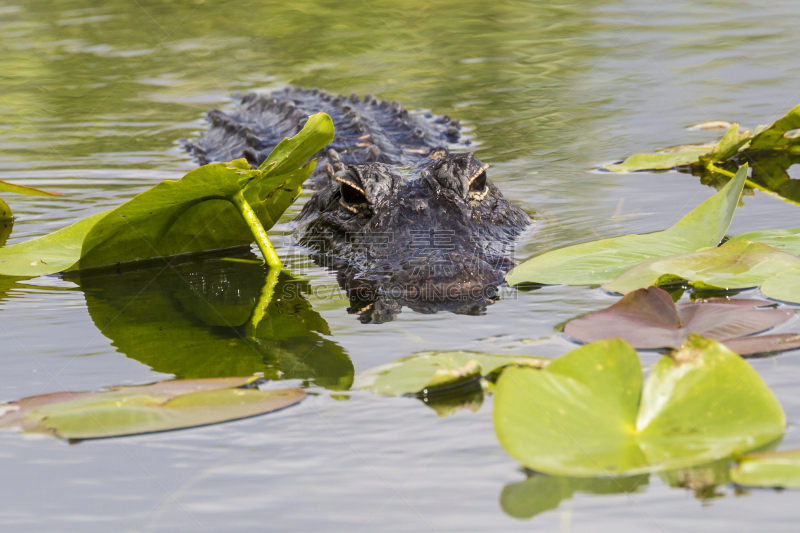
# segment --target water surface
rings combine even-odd
[[[687,132],[685,127],[708,120],[736,120],[749,127],[772,121],[800,101],[799,4],[791,0],[722,2],[616,0],[553,2],[397,1],[331,2],[172,1],[0,0],[0,179],[63,192],[60,198],[5,196],[18,216],[8,243],[24,241],[116,205],[164,179],[177,179],[194,166],[177,141],[199,134],[208,108],[226,106],[234,92],[294,84],[342,93],[368,93],[457,118],[467,125],[478,157],[491,164],[491,179],[538,221],[515,252],[520,260],[552,248],[603,237],[663,229],[714,192],[696,177],[675,173],[616,175],[592,171],[600,164],[639,151],[716,138],[717,133]],[[539,509],[525,495],[534,483],[498,445],[491,423],[491,397],[476,414],[463,409],[444,419],[415,399],[384,398],[347,390],[358,372],[424,349],[464,349],[557,356],[575,347],[553,331],[558,323],[615,301],[599,289],[552,287],[530,292],[507,291],[483,316],[402,312],[394,323],[361,325],[331,274],[309,262],[306,250],[291,245],[291,222],[306,194],[270,233],[293,273],[280,281],[295,294],[267,318],[259,343],[246,343],[240,332],[264,280],[260,267],[215,260],[104,276],[50,276],[18,283],[0,282],[0,401],[49,392],[87,390],[166,379],[263,373],[307,387],[311,395],[299,406],[266,416],[206,428],[67,446],[61,441],[0,434],[0,466],[4,472],[0,524],[8,531],[430,531],[669,531],[794,530],[800,493],[757,490],[741,493],[723,479],[720,487],[693,489],[713,468],[676,477],[654,475],[610,487],[571,481],[575,496]],[[751,362],[780,399],[790,423],[783,447],[800,447],[800,359],[794,352]],[[757,191],[737,213],[730,232],[798,226],[798,207]],[[800,331],[796,318],[781,330]]]

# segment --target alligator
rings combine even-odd
[[[464,151],[470,144],[457,120],[427,112],[410,112],[398,103],[367,96],[336,96],[321,90],[291,87],[275,92],[234,96],[235,107],[228,113],[215,109],[208,113],[209,130],[198,141],[183,145],[200,164],[244,158],[257,167],[281,139],[299,132],[309,114],[327,112],[335,124],[335,140],[317,154],[318,163],[306,187],[316,190],[295,219],[297,243],[314,251],[312,257],[316,263],[336,271],[339,284],[351,298],[350,312],[359,314],[362,322],[383,322],[394,319],[404,305],[423,314],[445,310],[465,314],[483,314],[487,305],[497,300],[497,290],[507,272],[514,264],[509,255],[516,238],[532,223],[527,213],[507,200],[487,176],[488,165],[477,159],[472,152]]]

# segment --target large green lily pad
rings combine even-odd
[[[737,355],[715,341],[691,335],[683,348],[662,359],[655,365],[645,385],[639,359],[634,349],[622,340],[601,341],[581,347],[555,360],[543,369],[509,367],[501,374],[496,386],[493,417],[498,440],[508,453],[529,469],[553,475],[580,476],[617,476],[687,467],[755,449],[780,437],[785,432],[786,420],[780,404],[755,371]]]
[[[759,242],[739,241],[714,248],[697,252],[650,260],[635,266],[602,287],[609,292],[625,294],[643,287],[674,282],[678,280],[687,280],[691,286],[703,289],[741,289],[759,286],[774,275],[800,267],[800,258],[777,250]]]
[[[180,180],[162,182],[115,209],[88,217],[47,236],[0,249],[0,275],[27,277],[222,248],[251,245],[254,241],[250,228],[231,201],[241,192],[264,228],[268,230],[299,195],[301,186],[314,169],[315,161],[302,165],[310,156],[333,140],[333,123],[328,115],[320,113],[310,117],[303,130],[293,138],[281,141],[259,170],[251,170],[246,160],[206,165],[190,172]]]
[[[580,244],[548,252],[527,261],[512,270],[505,278],[510,285],[526,282],[545,284],[587,285],[607,283],[635,265],[650,259],[691,252],[704,248],[718,246],[729,226],[739,200],[747,173],[746,164],[724,188],[685,216],[669,229],[659,232],[641,235],[629,235]]]
[[[776,487],[796,489],[800,488],[800,450],[786,450],[788,451],[750,454],[745,455],[739,458],[739,463],[731,471],[731,480],[741,486],[764,487],[769,488]]]
[[[433,392],[484,376],[488,376],[509,365],[521,365],[541,367],[549,363],[549,359],[527,356],[498,355],[464,351],[424,352],[400,359],[394,362],[367,370],[358,376],[354,383],[354,388],[365,389],[388,396],[410,395]]]
[[[255,381],[254,377],[197,380],[166,381],[144,386],[113,387],[107,392],[58,393],[28,398],[3,405],[0,411],[0,428],[15,428],[27,433],[45,433],[72,440],[79,440],[141,434],[214,424],[264,414],[296,404],[305,397],[304,389],[262,390],[244,387]]]

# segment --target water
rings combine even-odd
[[[4,196],[18,216],[8,243],[24,241],[118,204],[164,179],[177,179],[194,166],[176,142],[203,129],[202,115],[211,107],[226,105],[232,92],[291,83],[345,93],[373,94],[455,117],[469,125],[477,153],[506,195],[537,217],[537,228],[519,245],[518,260],[550,248],[607,236],[663,229],[715,191],[695,177],[674,173],[618,175],[592,172],[600,164],[636,151],[715,138],[717,134],[685,131],[688,125],[714,119],[738,121],[747,127],[769,122],[800,101],[796,2],[582,1],[536,3],[388,1],[345,4],[339,2],[157,1],[3,0],[0,8],[0,179],[64,192],[63,198]],[[741,493],[728,483],[696,496],[687,483],[655,475],[627,486],[627,493],[573,482],[574,496],[527,520],[536,509],[525,491],[534,483],[498,445],[491,423],[491,397],[477,413],[463,410],[443,419],[421,402],[346,391],[357,373],[424,349],[463,349],[556,356],[574,347],[552,329],[570,317],[609,305],[615,298],[590,288],[549,287],[533,292],[509,292],[483,316],[402,312],[394,323],[361,325],[330,274],[308,262],[305,251],[290,245],[290,221],[305,200],[302,196],[270,234],[297,277],[281,281],[296,290],[290,313],[270,315],[265,325],[276,332],[259,345],[243,345],[238,327],[257,298],[263,276],[256,266],[216,261],[102,277],[46,277],[0,287],[1,401],[61,390],[77,391],[170,378],[282,372],[291,384],[306,386],[311,394],[301,405],[260,418],[186,431],[68,445],[58,440],[0,434],[0,467],[4,473],[0,522],[7,531],[228,531],[233,530],[432,531],[672,531],[793,530],[800,493],[757,490]],[[751,362],[782,402],[790,424],[782,447],[800,447],[800,359],[794,352]],[[797,207],[757,191],[737,213],[730,232],[797,226]],[[781,329],[798,331],[796,319]]]

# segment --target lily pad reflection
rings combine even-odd
[[[172,374],[181,379],[239,376],[263,372],[268,379],[299,379],[333,390],[348,390],[353,382],[354,368],[344,349],[326,337],[331,334],[328,325],[303,296],[311,289],[308,283],[281,273],[273,289],[271,299],[263,297],[269,271],[261,264],[216,260],[192,262],[141,270],[79,274],[75,279],[85,294],[89,312],[95,324],[120,352],[160,372]]]
[[[501,508],[510,516],[521,519],[529,519],[547,511],[557,509],[563,501],[571,499],[577,494],[598,496],[635,494],[646,490],[650,483],[651,475],[646,474],[618,477],[580,477],[554,476],[526,470],[527,480],[506,485],[503,489],[500,498]],[[692,491],[694,497],[704,503],[726,496],[720,489],[731,483],[731,458],[727,458],[693,467],[659,472],[658,477],[664,483],[673,488],[681,488]]]

